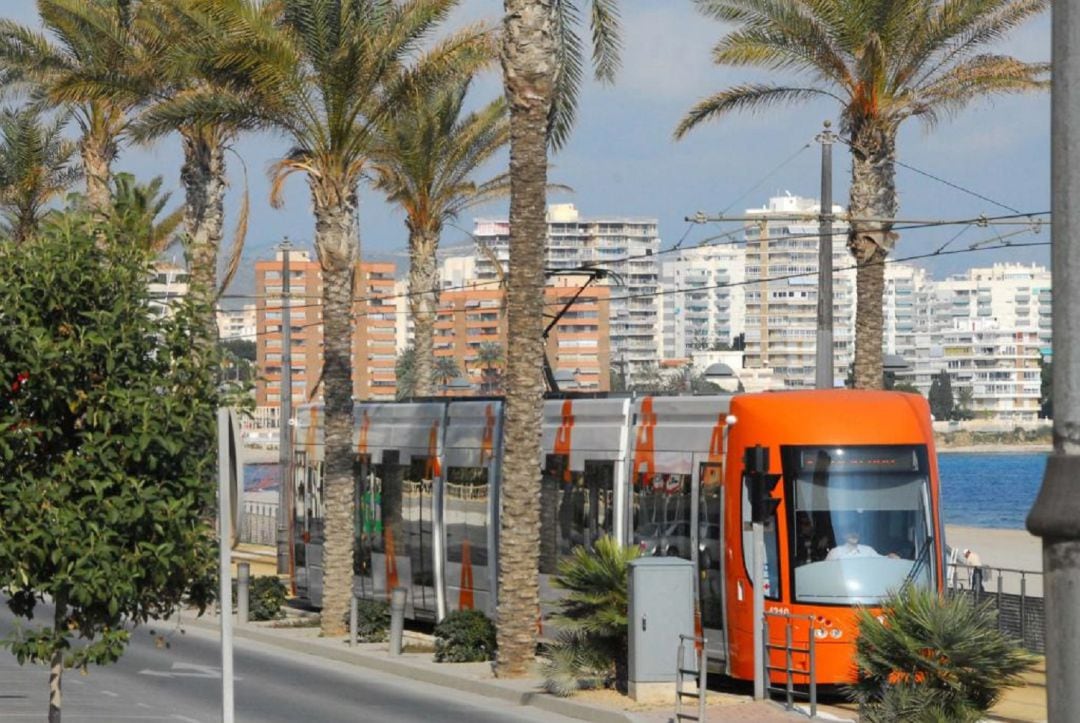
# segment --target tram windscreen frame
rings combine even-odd
[[[844,605],[877,603],[909,583],[930,588],[935,577],[933,514],[930,504],[928,452],[925,445],[875,445],[871,446],[825,446],[781,447],[781,453],[788,506],[788,543],[791,559],[792,598],[793,602]]]

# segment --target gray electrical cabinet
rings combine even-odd
[[[673,557],[643,557],[629,562],[629,665],[628,676],[632,695],[636,684],[673,683],[676,679],[676,659],[680,635],[693,635],[694,566],[690,561]]]

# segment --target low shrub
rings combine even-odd
[[[374,643],[386,642],[389,638],[389,631],[391,615],[389,604],[383,600],[359,599],[357,603],[357,642]],[[350,614],[348,610],[343,617],[343,623],[347,630],[350,624]]]
[[[560,563],[552,584],[567,593],[559,602],[553,621],[559,631],[556,640],[546,647],[541,668],[547,691],[566,698],[581,689],[602,686],[625,690],[627,682],[628,634],[628,583],[629,563],[640,554],[636,546],[624,547],[610,537],[602,537],[592,548],[578,547]]]
[[[277,576],[257,576],[250,579],[249,587],[249,619],[255,621],[264,621],[280,619],[286,616],[283,609],[287,596],[285,586]]]
[[[479,662],[493,660],[496,648],[496,631],[493,622],[482,612],[475,610],[459,610],[449,614],[436,626],[434,631],[436,648],[435,657],[436,662]]]
[[[1022,682],[1019,676],[1032,665],[1033,659],[1019,644],[998,630],[995,610],[987,603],[975,605],[960,597],[943,597],[932,591],[909,586],[883,602],[880,618],[867,608],[858,612],[859,634],[856,643],[857,682],[849,689],[850,696],[859,703],[863,719],[868,721],[907,720],[925,722],[977,720],[996,703],[1004,689]]]

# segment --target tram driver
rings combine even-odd
[[[825,559],[828,560],[834,560],[858,557],[883,557],[872,546],[859,544],[859,535],[857,531],[853,530],[849,530],[846,534],[844,544],[838,546],[829,551]],[[900,556],[894,552],[890,552],[887,556],[890,558],[897,558]]]

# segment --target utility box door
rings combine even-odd
[[[680,635],[693,635],[693,583],[694,567],[690,561],[673,557],[645,557],[629,562],[629,680],[643,683],[675,681],[676,675],[676,659]]]

